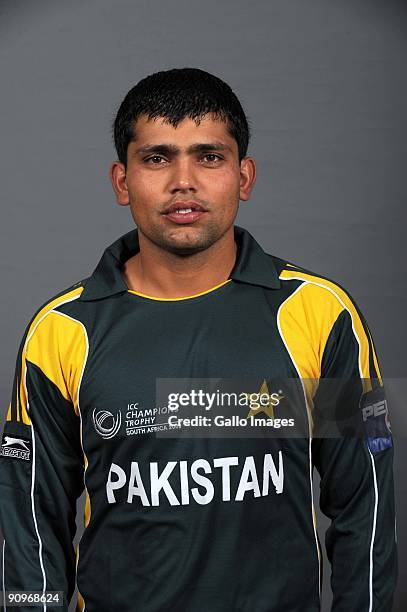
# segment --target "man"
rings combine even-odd
[[[321,609],[322,554],[315,521],[312,481],[314,465],[321,476],[320,508],[332,521],[326,535],[326,549],[332,566],[333,610],[347,612],[390,612],[397,571],[391,435],[369,425],[388,421],[381,376],[373,341],[365,319],[349,294],[334,281],[266,253],[249,232],[234,224],[240,200],[248,201],[256,178],[255,160],[247,154],[249,131],[243,109],[228,84],[202,70],[185,68],[156,73],[140,81],[124,98],[113,124],[118,160],[111,165],[110,177],[119,205],[129,206],[137,227],[108,246],[93,274],[43,303],[27,326],[18,355],[12,398],[6,419],[0,461],[1,527],[5,537],[2,578],[4,590],[62,591],[65,610],[78,580],[78,610],[89,612],[135,611],[220,612],[313,612]],[[244,423],[258,424],[257,417],[275,424],[289,412],[290,380],[301,383],[299,419],[307,424],[302,436],[272,435],[246,434],[244,425],[233,434],[205,433],[210,410],[198,408],[201,436],[183,435],[179,393],[173,392],[178,381],[230,380],[249,397],[260,389],[274,398],[261,409],[243,407]],[[339,421],[355,412],[341,394],[323,392],[323,380],[352,381],[357,391],[357,422],[362,424],[362,435],[315,436],[316,414],[333,409]],[[75,554],[73,547],[76,500],[86,490],[84,532]],[[44,610],[62,609],[51,601],[42,604]],[[160,403],[169,380],[168,405]],[[185,415],[192,414],[192,404],[187,404]]]

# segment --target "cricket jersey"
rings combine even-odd
[[[267,253],[247,230],[235,225],[236,260],[227,280],[203,292],[178,298],[158,298],[127,288],[122,265],[140,250],[137,227],[108,246],[92,274],[42,303],[26,327],[18,353],[11,400],[6,417],[0,453],[0,524],[3,537],[1,584],[3,592],[34,591],[44,594],[42,603],[20,609],[66,610],[78,584],[77,612],[316,612],[321,610],[322,552],[316,521],[313,479],[316,469],[320,476],[319,508],[331,521],[323,542],[330,562],[334,612],[391,612],[397,572],[397,553],[392,465],[394,449],[383,384],[374,343],[365,318],[349,293],[333,280]],[[316,416],[335,416],[341,435],[315,435]],[[84,491],[84,530],[78,546],[74,548],[76,503]],[[234,390],[233,403],[217,408],[221,389]],[[349,414],[360,426],[358,436],[346,435]],[[290,406],[294,406],[299,435],[290,435]],[[323,392],[325,380],[337,380],[338,392]],[[263,405],[249,403],[260,392],[268,399]],[[61,606],[47,594],[62,592]],[[343,392],[342,386],[351,379],[352,393]]]

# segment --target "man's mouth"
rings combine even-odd
[[[172,222],[179,224],[183,224],[192,223],[196,221],[203,216],[207,212],[204,207],[197,203],[193,202],[194,203],[175,203],[168,207],[166,212],[162,214]]]

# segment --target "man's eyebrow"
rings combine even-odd
[[[181,150],[180,148],[174,145],[161,143],[162,144],[147,144],[134,150],[134,155],[138,155],[148,153],[155,153],[163,155],[172,156],[179,154]],[[214,142],[212,143],[194,143],[187,148],[187,154],[203,153],[209,151],[225,151],[227,150],[231,152],[231,147],[230,147],[224,143],[218,142]]]

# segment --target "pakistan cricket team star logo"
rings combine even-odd
[[[269,418],[273,419],[275,418],[274,407],[280,404],[280,400],[284,398],[280,389],[277,395],[277,393],[270,394],[266,380],[263,380],[259,393],[261,395],[268,396],[267,402],[258,407],[251,407],[245,419],[250,419],[250,417],[255,416],[261,412],[267,415]],[[253,398],[257,398],[257,394],[249,393],[244,394],[250,402]]]
[[[105,439],[109,439],[115,436],[119,430],[121,425],[121,412],[119,412],[115,415],[109,411],[105,410],[99,410],[98,412],[95,406],[92,415],[93,422],[96,432]]]

